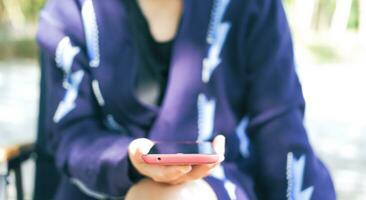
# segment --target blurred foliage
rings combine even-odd
[[[311,44],[307,45],[308,48],[314,57],[316,62],[320,63],[324,63],[335,62],[340,61],[341,58],[335,48],[334,48],[328,44],[316,43]]]
[[[12,57],[25,57],[27,58],[36,56],[36,46],[33,40],[36,28],[39,11],[47,0],[0,0],[0,59]],[[301,2],[303,6],[305,1],[314,8],[309,15],[311,23],[308,30],[317,31],[323,31],[327,32],[331,27],[335,11],[337,4],[345,0],[313,0],[309,1],[305,0],[283,0],[288,14],[292,12],[295,15],[289,15],[289,17],[294,17],[306,15],[306,11],[301,9],[292,9]],[[361,24],[365,24],[366,19],[360,21],[360,1],[366,1],[366,0],[351,0],[352,4],[347,25],[344,29],[356,31],[358,30]],[[308,48],[325,58],[332,59],[334,58],[334,52],[326,49],[322,46],[315,45]],[[296,22],[301,26],[304,24]],[[298,28],[294,26],[295,32]],[[304,29],[299,29],[301,31]]]
[[[359,25],[359,1],[355,0],[353,0],[351,9],[350,18],[348,24],[348,28],[353,29],[357,29]]]
[[[11,6],[20,8],[21,13],[18,14],[23,15],[27,23],[32,23],[36,22],[39,11],[44,4],[46,0],[0,0],[0,21],[3,21],[5,17],[10,18],[6,14],[6,5],[11,5]],[[343,1],[341,0],[316,0],[317,10],[317,16],[314,23],[317,25],[319,24],[319,21],[324,21],[328,22],[330,21],[335,8],[336,1]],[[358,24],[358,0],[353,0],[351,14],[349,22],[349,28],[357,28]],[[283,0],[286,6],[291,5],[298,0]],[[303,0],[301,1],[307,1]],[[16,13],[11,13],[14,14]]]
[[[336,6],[336,4],[344,0],[315,0],[315,12],[313,18],[313,27],[317,30],[321,30],[328,29],[331,23],[334,13]],[[350,14],[348,22],[348,28],[353,30],[357,30],[359,26],[360,15],[359,10],[359,1],[366,1],[364,0],[352,0],[352,5]],[[307,1],[305,0],[283,0],[285,7],[289,10],[293,4],[294,4],[298,1]]]
[[[37,58],[38,52],[36,44],[34,40],[34,33],[36,29],[36,26],[39,12],[44,4],[46,0],[0,0],[0,60],[19,58],[28,58],[32,59]]]
[[[12,41],[8,40],[0,42],[0,60],[4,60],[13,58],[32,59],[37,58],[38,56],[38,49],[36,43],[33,38],[21,38],[23,39],[13,40]]]
[[[313,25],[314,25],[314,28],[322,30],[322,29],[329,28],[329,26],[331,23],[334,12],[336,5],[336,1],[338,0],[318,0],[318,2],[315,15],[316,15]]]
[[[25,18],[28,23],[32,23],[36,22],[39,10],[41,9],[44,4],[46,0],[0,0],[0,20],[3,20],[6,16],[5,17],[6,11],[6,6],[10,5],[14,7],[20,8],[21,11]]]
[[[38,13],[40,9],[41,9],[45,2],[45,0],[18,0],[22,2],[22,8],[26,17],[33,22],[35,22],[36,21],[38,17]]]

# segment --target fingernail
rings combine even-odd
[[[141,146],[140,148],[140,152],[144,154],[147,154],[149,152],[150,148],[147,146]]]
[[[181,169],[183,170],[180,172],[184,173],[187,173],[191,171],[192,170],[192,166],[189,165],[187,166]]]

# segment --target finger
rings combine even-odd
[[[217,163],[194,166],[190,173],[186,175],[191,179],[194,180],[207,176],[211,171],[213,169],[221,163]]]
[[[214,139],[212,143],[214,151],[219,155],[219,162],[222,162],[224,160],[225,156],[225,146],[226,140],[225,136],[221,135],[217,135]]]
[[[186,175],[172,182],[172,184],[177,184],[188,181],[193,180],[195,180],[203,178],[211,174],[212,170],[217,166],[225,159],[224,154],[225,156],[225,138],[223,135],[219,135],[214,138],[214,139],[212,143],[214,150],[219,156],[219,161],[213,164],[208,164],[193,166],[192,170]]]
[[[131,142],[128,149],[129,149],[129,154],[131,155],[130,159],[133,161],[140,163],[143,163],[142,155],[144,155],[148,153],[153,146],[154,144],[151,140],[144,138],[138,138],[140,139],[136,139]]]
[[[157,170],[154,174],[156,174],[152,177],[154,180],[154,181],[167,183],[175,180],[187,174],[192,170],[192,166],[188,165],[185,166],[161,166],[161,167],[158,172]]]
[[[189,181],[200,179],[210,175],[213,169],[221,163],[218,162],[214,164],[209,164],[193,166],[191,171],[188,173],[175,180],[170,183],[172,184],[178,184]]]

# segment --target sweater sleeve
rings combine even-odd
[[[83,36],[80,10],[76,1],[68,0],[52,0],[47,3],[41,14],[37,36],[37,40],[41,50],[43,67],[45,71],[46,85],[45,91],[46,95],[46,102],[45,106],[47,114],[46,124],[47,144],[55,159],[57,167],[83,192],[90,196],[100,199],[121,199],[136,179],[136,175],[129,173],[134,171],[129,163],[127,147],[132,139],[128,133],[105,128],[96,100],[93,95],[91,84],[92,78],[88,70],[89,64],[86,47]]]
[[[257,194],[259,199],[287,199],[294,200],[323,199],[335,199],[335,193],[332,181],[326,168],[316,156],[309,143],[303,121],[305,105],[300,84],[295,71],[293,51],[291,37],[285,14],[280,0],[258,0],[252,1],[252,13],[248,23],[245,39],[246,69],[248,88],[246,107],[248,113],[249,121],[247,128],[247,132],[251,141],[255,162],[256,169],[255,178]]]

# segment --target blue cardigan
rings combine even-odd
[[[135,138],[144,137],[159,141],[211,140],[217,133],[223,133],[227,138],[226,160],[221,168],[223,172],[211,176],[221,181],[229,180],[246,191],[251,199],[317,199],[322,200],[335,199],[334,187],[328,172],[311,148],[303,125],[304,101],[299,81],[295,71],[291,37],[283,8],[280,0],[184,0],[184,11],[174,45],[166,94],[160,107],[145,104],[137,99],[133,91],[136,68],[137,51],[132,41],[123,0],[49,0],[41,13],[37,39],[42,52],[46,57],[47,79],[47,129],[48,147],[54,156],[58,167],[64,175],[62,184],[74,183],[62,188],[57,195],[60,200],[63,195],[77,198],[77,193],[82,192],[94,198],[123,198],[127,190],[140,178],[129,163],[127,149],[129,142]]]

